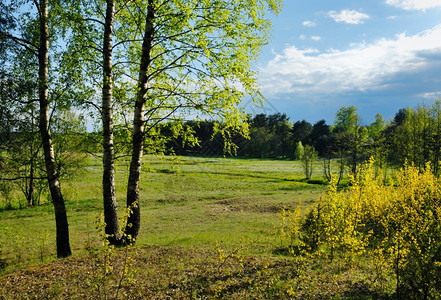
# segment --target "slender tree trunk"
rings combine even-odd
[[[43,145],[46,170],[50,191],[55,212],[56,226],[57,257],[61,258],[66,257],[71,255],[69,236],[68,224],[64,200],[62,196],[60,185],[56,168],[53,147],[49,127],[49,114],[48,71],[48,58],[49,44],[48,21],[48,13],[47,0],[41,0],[39,9],[40,17],[40,43],[38,56],[39,60],[39,92],[40,118],[39,127]]]
[[[35,187],[34,178],[34,172],[35,168],[34,163],[35,165],[34,148],[34,144],[32,141],[30,144],[30,151],[31,157],[29,162],[30,166],[30,174],[29,183],[28,187],[29,187],[27,195],[27,201],[29,206],[33,206],[34,204],[34,185]],[[35,127],[34,126],[35,122],[34,117],[34,111],[32,106],[31,117],[31,129],[32,135],[35,131]]]
[[[29,187],[27,198],[28,204],[29,206],[33,206],[34,204],[34,200],[33,202],[34,196],[34,160],[35,159],[31,158],[30,165],[30,170]]]
[[[105,228],[105,232],[109,237],[109,243],[116,245],[120,239],[117,211],[117,207],[115,189],[115,178],[114,155],[113,132],[114,128],[113,121],[113,107],[112,100],[113,96],[112,51],[112,35],[114,15],[114,0],[107,0],[106,16],[105,20],[103,46],[103,77],[102,100],[103,139],[103,179],[102,177],[103,191],[104,219],[106,224]]]
[[[127,207],[131,208],[127,223],[125,230],[126,237],[131,237],[135,241],[138,235],[140,223],[139,185],[142,161],[145,126],[144,110],[147,98],[148,83],[149,81],[148,72],[151,62],[151,53],[154,34],[154,17],[153,0],[149,0],[142,48],[142,52],[138,83],[138,90],[136,98],[134,114],[133,143],[132,153],[127,190]]]

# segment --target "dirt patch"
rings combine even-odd
[[[289,203],[283,202],[277,203],[266,201],[260,200],[262,199],[257,200],[256,198],[236,198],[232,199],[225,199],[209,204],[210,211],[215,212],[223,213],[234,212],[252,212],[265,213],[278,214],[283,208],[292,210],[297,207],[298,203]]]

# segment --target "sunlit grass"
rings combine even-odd
[[[142,222],[137,245],[179,245],[187,247],[213,248],[218,242],[227,248],[232,248],[242,237],[255,245],[247,250],[251,253],[270,253],[272,245],[275,240],[272,228],[282,207],[292,208],[298,205],[307,206],[317,200],[324,186],[302,182],[304,176],[299,162],[276,160],[252,160],[233,158],[170,157],[146,156],[144,160],[141,184],[141,206]],[[10,271],[25,265],[55,259],[55,224],[52,204],[47,202],[43,205],[31,208],[0,211],[0,230],[1,256],[7,265],[3,271]],[[70,229],[71,246],[75,254],[84,253],[85,244],[98,240],[95,224],[98,215],[102,212],[101,163],[99,159],[90,157],[83,171],[67,180],[61,180],[63,194],[65,199]],[[128,172],[128,159],[117,162],[116,190],[120,216],[123,212]],[[314,171],[317,180],[321,180],[320,169]]]
[[[147,156],[144,160],[140,191],[141,219],[140,233],[131,256],[134,262],[130,269],[135,281],[126,281],[122,291],[128,297],[151,299],[176,298],[180,299],[197,298],[261,299],[322,298],[354,299],[387,298],[394,293],[390,288],[393,277],[388,277],[378,285],[372,270],[372,262],[366,257],[361,256],[355,261],[337,258],[331,261],[327,255],[306,254],[291,255],[287,237],[280,234],[281,214],[282,208],[292,211],[299,211],[299,216],[304,216],[320,201],[327,186],[321,174],[321,164],[317,162],[312,178],[306,181],[300,162],[284,160],[252,160],[232,158],[170,157]],[[11,298],[23,297],[38,298],[100,298],[93,284],[107,268],[102,262],[97,265],[96,257],[90,254],[91,249],[101,249],[98,255],[106,255],[107,248],[98,248],[103,243],[96,227],[97,216],[102,213],[101,160],[89,157],[84,171],[62,182],[70,228],[70,236],[73,256],[64,260],[56,260],[55,243],[55,225],[53,208],[50,203],[31,208],[0,211],[0,292]],[[120,215],[124,213],[126,185],[128,173],[128,160],[120,160],[117,164],[116,188]],[[114,250],[112,262],[120,267],[125,261],[125,249]],[[110,272],[105,289],[115,289],[121,273]]]

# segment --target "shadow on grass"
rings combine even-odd
[[[364,283],[362,282],[355,282],[343,293],[342,298],[343,299],[385,299],[383,300],[390,299],[395,299],[397,298],[390,295],[387,295],[374,290]]]
[[[308,179],[305,178],[301,179],[296,179],[290,180],[296,182],[311,184],[314,185],[327,185],[330,183],[326,180],[324,179]]]

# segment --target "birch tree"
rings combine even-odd
[[[91,2],[81,1],[81,12],[74,17],[79,51],[87,58],[84,62],[89,65],[87,71],[101,91],[101,99],[89,104],[97,109],[102,124],[103,166],[103,198],[106,232],[111,243],[118,244],[137,237],[140,224],[140,202],[139,189],[142,160],[146,138],[151,136],[158,124],[190,117],[215,119],[217,123],[215,130],[223,135],[223,139],[227,141],[235,134],[247,134],[246,115],[240,104],[246,95],[258,102],[262,99],[256,84],[256,76],[251,63],[257,59],[260,49],[268,41],[270,24],[266,16],[267,12],[280,12],[280,0],[214,0],[200,1],[166,0],[124,1],[108,0]],[[114,136],[115,126],[125,126],[132,132],[130,153],[131,159],[127,187],[126,206],[130,212],[127,226],[120,233],[117,216],[114,163],[116,157]],[[234,144],[226,142],[225,151],[234,151]],[[101,70],[101,79],[97,80],[97,67]]]
[[[4,16],[1,23],[6,19],[8,26],[0,26],[0,40],[11,47],[5,52],[9,59],[6,68],[14,62],[14,57],[25,55],[31,56],[30,68],[35,70],[33,78],[37,84],[37,100],[39,111],[39,131],[43,148],[46,175],[55,212],[57,255],[60,259],[71,255],[68,223],[64,199],[61,190],[50,128],[51,100],[61,97],[62,91],[56,96],[50,97],[49,87],[52,79],[56,77],[54,69],[50,69],[49,55],[51,51],[50,44],[51,39],[55,40],[57,36],[55,25],[57,21],[53,19],[56,14],[49,15],[49,9],[57,7],[58,3],[46,0],[36,1],[24,1],[12,0],[2,4]]]
[[[133,145],[127,193],[127,206],[132,207],[125,232],[128,237],[137,238],[140,224],[140,200],[139,189],[143,150],[143,142],[146,132],[165,119],[193,113],[217,116],[225,124],[222,132],[227,138],[231,136],[231,132],[246,133],[246,115],[240,105],[241,100],[247,95],[257,100],[261,97],[257,88],[256,77],[251,64],[257,57],[262,46],[267,42],[270,23],[265,17],[267,11],[279,12],[281,2],[272,0],[200,1],[178,1],[148,0],[145,21],[142,47],[138,50],[141,58],[134,106],[133,127]]]

